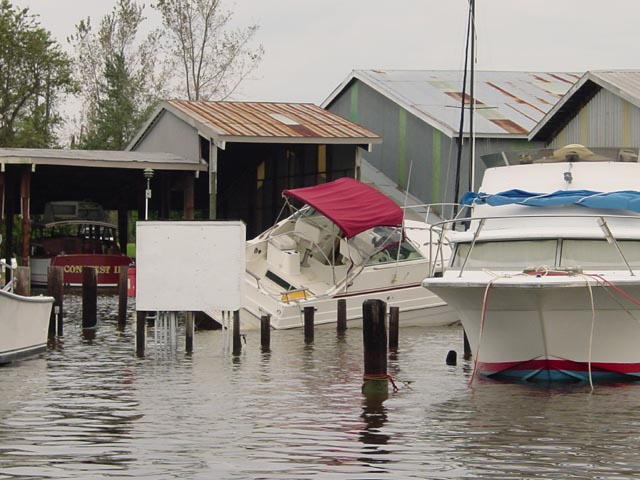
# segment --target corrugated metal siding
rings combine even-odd
[[[400,114],[402,107],[367,85],[356,80],[328,107],[335,114],[347,117],[353,113],[352,107],[356,103],[358,107],[357,116],[360,124],[383,135],[382,145],[374,145],[372,151],[362,154],[364,158],[376,168],[398,185],[408,181],[410,193],[425,203],[452,202],[454,193],[455,169],[457,150],[457,141],[425,122],[414,114],[409,113],[404,116]],[[476,187],[479,183],[484,169],[479,159],[481,155],[506,150],[516,150],[541,146],[541,142],[531,144],[524,139],[483,138],[476,141]],[[464,146],[461,174],[462,186],[459,192],[463,194],[469,181],[469,143]],[[401,138],[402,131],[406,137]]]
[[[367,139],[380,138],[377,134],[312,104],[232,102],[197,102],[173,100],[166,103],[196,120],[206,124],[215,130],[219,136],[244,137],[257,137],[298,138],[302,137],[321,138]]]
[[[557,135],[549,145],[554,148],[560,147],[567,144],[576,143],[592,147],[625,147],[640,146],[640,109],[612,92],[604,89],[597,93]]]

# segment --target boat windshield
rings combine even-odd
[[[396,244],[382,251],[375,254],[369,259],[368,264],[371,265],[375,264],[392,263],[398,261],[403,262],[401,261],[419,260],[424,257],[406,240],[400,244]]]
[[[472,270],[488,269],[493,270],[508,270],[521,271],[528,268],[545,266],[551,268],[598,268],[606,270],[626,269],[624,261],[615,247],[603,239],[548,239],[544,240],[527,240],[480,242],[476,243],[468,257],[465,269]],[[618,240],[618,244],[625,258],[631,267],[640,269],[640,240]],[[470,243],[459,243],[456,248],[452,263],[452,268],[461,268],[469,251]]]

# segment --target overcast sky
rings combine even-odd
[[[255,40],[264,46],[265,56],[253,79],[245,83],[235,99],[261,101],[310,102],[319,104],[355,69],[462,69],[467,0],[234,0],[226,0],[225,6],[235,11],[234,20],[238,25],[258,24],[260,29]],[[476,0],[478,57],[477,70],[580,71],[601,69],[640,69],[637,51],[640,41],[640,0]],[[65,38],[74,32],[74,24],[89,15],[95,23],[113,8],[115,0],[13,0],[14,5],[26,7],[40,16],[40,23],[66,46]],[[149,6],[154,0],[148,0],[145,11],[150,19],[158,22],[157,13]]]

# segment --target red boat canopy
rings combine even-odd
[[[377,226],[402,227],[403,214],[401,208],[379,191],[370,186],[352,178],[345,177],[331,182],[314,186],[294,189],[284,190],[282,195],[294,198],[311,206],[331,220],[350,238],[364,231]]]

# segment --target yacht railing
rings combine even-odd
[[[11,280],[5,284],[1,290],[13,293],[13,290],[15,277],[14,273],[17,267],[17,263],[13,258],[11,264],[7,263],[5,259],[0,259],[0,268],[5,268],[11,270]]]
[[[613,220],[640,220],[640,216],[596,214],[592,215],[560,214],[540,214],[536,215],[509,215],[456,218],[435,223],[429,226],[430,242],[435,237],[440,239],[438,246],[440,247],[445,232],[454,230],[461,231],[468,231],[472,222],[477,224],[471,239],[471,245],[460,268],[459,277],[463,274],[472,251],[475,245],[488,221],[501,220],[506,220],[539,219],[592,219],[603,234],[603,238],[615,248],[630,275],[635,276],[635,273],[609,226],[609,222]],[[436,265],[431,254],[429,260],[430,270],[429,277],[437,276]],[[465,226],[466,230],[456,230],[457,223]],[[638,229],[638,238],[640,241],[640,229]],[[438,259],[436,251],[435,259]],[[453,261],[453,255],[450,260]]]

